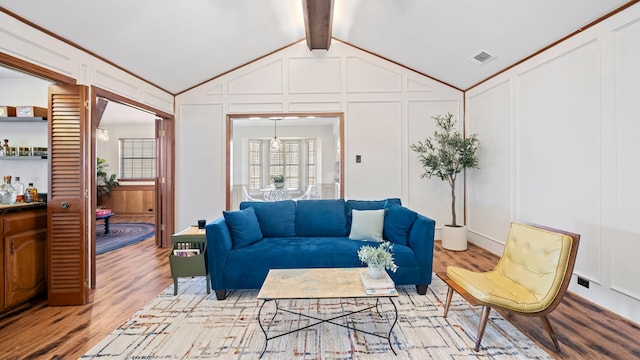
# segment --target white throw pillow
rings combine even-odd
[[[352,220],[351,231],[349,235],[349,239],[354,240],[366,240],[378,242],[383,242],[383,233],[385,209],[381,209],[379,210],[352,210]]]

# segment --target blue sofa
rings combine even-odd
[[[366,267],[358,258],[357,251],[363,245],[377,246],[378,242],[367,238],[353,241],[355,230],[362,228],[361,214],[374,214],[370,210],[383,210],[384,218],[383,239],[394,243],[393,253],[398,270],[389,274],[397,285],[416,285],[418,294],[426,294],[427,286],[431,284],[435,221],[402,206],[399,199],[388,199],[376,201],[334,199],[266,202],[244,202],[240,204],[240,210],[223,212],[223,216],[205,225],[208,253],[207,258],[211,284],[219,300],[225,299],[227,289],[257,289],[261,287],[270,269],[342,267]]]

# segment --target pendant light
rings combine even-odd
[[[281,143],[280,139],[277,138],[277,124],[278,118],[271,118],[274,122],[274,136],[270,141],[270,149],[273,151],[279,151],[281,147],[282,143]]]

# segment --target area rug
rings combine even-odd
[[[323,324],[271,340],[262,359],[515,359],[554,359],[497,313],[492,312],[479,353],[474,351],[475,335],[478,324],[479,312],[455,294],[447,319],[442,317],[447,286],[435,275],[426,296],[419,296],[412,286],[398,286],[400,296],[395,301],[400,316],[391,336],[391,341],[398,354],[394,356],[386,339],[382,339],[329,324]],[[179,296],[173,296],[173,285],[168,288],[84,355],[80,359],[258,359],[265,344],[265,339],[256,319],[262,301],[256,299],[257,290],[238,290],[231,292],[225,301],[217,301],[213,292],[207,296],[204,277],[179,279]],[[280,302],[281,306],[308,313],[324,318],[367,303],[370,299],[349,300],[321,299]],[[386,333],[389,328],[386,318],[393,310],[385,298],[380,315],[374,310],[350,316],[349,325],[375,333]],[[308,324],[306,318],[286,313],[278,312],[269,329],[269,336]],[[268,322],[273,315],[274,306],[266,305],[262,313],[262,320]]]
[[[96,229],[96,254],[101,254],[129,245],[143,240],[155,235],[155,225],[147,223],[113,223],[109,225],[109,234],[104,234],[104,225],[98,223]]]

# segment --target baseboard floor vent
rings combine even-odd
[[[495,56],[483,50],[480,50],[480,51],[470,58],[469,61],[479,66],[483,65],[495,59]]]

